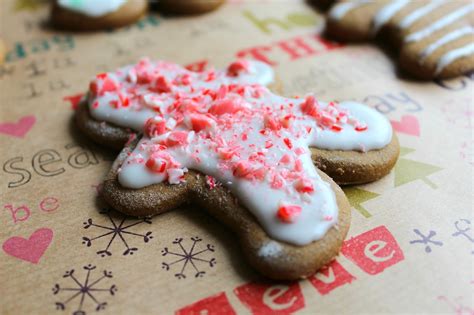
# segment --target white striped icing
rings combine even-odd
[[[459,28],[447,34],[431,44],[424,49],[420,54],[420,61],[422,62],[439,48],[466,35],[473,35],[474,33],[474,28],[471,26],[464,26],[466,27]]]
[[[338,4],[331,9],[329,13],[329,18],[333,20],[339,20],[343,18],[346,14],[352,10],[362,6],[371,2],[370,0],[357,0],[359,1],[346,2]]]
[[[454,62],[464,57],[466,57],[474,54],[474,43],[470,43],[470,44],[454,50],[452,50],[442,56],[438,61],[435,73],[435,75],[439,75],[445,68]]]
[[[447,1],[443,0],[435,0],[426,5],[421,7],[405,17],[405,18],[400,21],[399,25],[398,25],[400,29],[405,29],[409,27],[422,18],[433,11],[437,8],[444,4]]]
[[[373,20],[372,29],[372,35],[374,35],[379,31],[381,27],[387,23],[390,19],[407,5],[410,3],[410,0],[395,0],[382,8],[382,9],[378,11]]]
[[[409,35],[405,38],[405,42],[408,43],[419,41],[426,38],[435,32],[453,23],[459,19],[473,11],[474,11],[474,4],[469,4],[458,9],[454,11],[424,28],[416,32]]]

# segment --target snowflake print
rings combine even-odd
[[[431,253],[432,251],[432,247],[431,249],[430,244],[438,246],[443,246],[443,243],[440,241],[433,240],[433,238],[437,233],[434,231],[430,230],[428,235],[425,235],[417,229],[412,230],[419,236],[420,236],[420,239],[410,241],[410,244],[414,244],[418,243],[424,245],[425,245],[425,252],[427,253]]]
[[[99,289],[98,284],[105,280],[112,278],[112,272],[104,270],[100,276],[93,280],[91,275],[97,267],[90,264],[83,267],[86,272],[85,279],[81,282],[76,276],[74,268],[64,273],[63,278],[69,278],[73,284],[68,287],[63,287],[58,284],[55,284],[52,290],[54,295],[69,292],[68,296],[61,302],[56,302],[56,310],[65,310],[67,305],[73,304],[73,301],[78,301],[77,308],[72,314],[75,315],[85,315],[86,313],[84,306],[88,300],[87,306],[93,303],[95,307],[95,311],[99,311],[105,309],[107,305],[107,302],[100,302],[98,296],[99,295],[104,295],[104,293],[108,293],[113,296],[117,290],[117,288],[113,283],[110,287],[100,288]]]
[[[85,222],[83,223],[85,229],[94,228],[99,229],[101,233],[94,237],[83,237],[83,244],[89,247],[98,239],[107,238],[108,241],[104,249],[97,251],[97,254],[102,257],[111,256],[112,254],[110,248],[116,239],[119,239],[125,249],[122,255],[133,255],[139,248],[129,246],[129,238],[134,237],[141,237],[146,244],[153,238],[150,231],[143,234],[131,231],[130,230],[131,228],[143,223],[152,224],[150,218],[136,219],[130,218],[125,216],[121,216],[115,220],[108,209],[104,209],[99,213],[107,215],[109,223],[108,225],[97,224],[90,218]]]
[[[162,256],[173,256],[177,259],[169,263],[163,262],[162,265],[163,269],[170,270],[170,267],[176,264],[181,265],[181,270],[177,273],[175,275],[178,279],[182,279],[186,278],[185,272],[190,264],[195,272],[195,278],[202,277],[204,276],[205,272],[198,268],[198,265],[205,263],[212,267],[216,264],[215,258],[205,259],[200,256],[206,253],[214,252],[214,245],[207,244],[205,249],[198,250],[197,244],[203,240],[198,237],[191,237],[192,245],[188,251],[183,245],[183,238],[178,238],[173,241],[174,247],[178,249],[178,252],[170,251],[166,246],[162,251]]]

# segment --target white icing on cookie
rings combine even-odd
[[[367,151],[384,148],[391,140],[392,136],[392,129],[391,125],[385,117],[378,112],[360,103],[349,101],[339,103],[339,107],[348,110],[352,116],[365,123],[369,128],[363,133],[359,132],[352,128],[344,128],[339,132],[334,132],[328,129],[319,129],[315,138],[310,142],[310,146],[322,149],[333,150],[345,150]],[[321,104],[327,105],[321,102]]]
[[[355,0],[357,1],[346,2],[337,4],[331,8],[330,12],[329,13],[329,18],[333,20],[339,20],[343,18],[346,14],[355,9],[365,5],[371,3],[371,0]]]
[[[434,33],[451,24],[457,21],[461,18],[473,11],[474,11],[474,4],[469,4],[462,7],[439,19],[427,26],[418,31],[408,35],[404,41],[408,43],[419,41],[424,39],[428,37]]]
[[[382,148],[388,144],[392,137],[391,125],[382,115],[370,108],[354,102],[345,102],[340,104],[319,102],[311,95],[304,98],[287,98],[276,95],[260,84],[269,84],[273,79],[273,71],[267,64],[242,60],[232,64],[224,71],[190,72],[174,64],[144,59],[134,66],[128,66],[112,73],[99,74],[91,83],[89,99],[90,111],[95,118],[144,131],[145,135],[131,154],[122,165],[118,175],[121,186],[137,189],[156,183],[180,184],[189,168],[217,179],[229,189],[242,205],[249,210],[272,238],[298,245],[305,245],[324,236],[327,231],[338,222],[338,209],[335,195],[330,186],[320,178],[311,158],[310,145],[333,150],[372,150]]]
[[[464,26],[466,27],[459,28],[445,35],[426,47],[420,54],[420,61],[422,62],[437,50],[443,46],[452,42],[467,35],[474,36],[474,28],[471,26]]]
[[[391,2],[378,11],[373,19],[372,24],[372,35],[375,35],[381,28],[383,26],[396,14],[406,6],[410,3],[410,0],[396,0]]]
[[[421,19],[445,3],[446,3],[446,0],[435,0],[417,9],[410,14],[403,18],[398,25],[400,29],[404,29],[408,28]]]
[[[142,133],[145,122],[156,114],[153,108],[153,93],[150,94],[146,86],[140,88],[140,94],[143,95],[143,102],[136,102],[133,106],[114,108],[108,105],[110,101],[117,100],[117,94],[106,94],[97,99],[94,97],[90,99],[89,103],[90,113],[96,120],[109,122],[118,126],[131,128]],[[211,70],[200,73],[189,71],[177,65],[171,65],[162,61],[152,63],[146,60],[149,65],[159,66],[159,64],[167,64],[167,69],[162,70],[162,74],[169,80],[172,80],[179,76],[188,75],[196,82],[196,87],[209,88],[217,89],[222,84],[240,83],[268,85],[274,81],[274,73],[271,67],[264,63],[257,61],[247,61],[251,64],[249,73],[244,72],[236,77],[227,76],[225,71],[219,71]],[[127,77],[133,72],[134,65],[129,65],[119,70],[120,75],[113,73],[110,74],[113,78],[127,86],[134,86],[135,82],[128,82]],[[200,79],[212,74],[218,79],[208,82]],[[173,98],[163,95],[165,102],[172,102]],[[93,107],[96,100],[100,106]],[[143,106],[139,103],[144,103]],[[150,97],[147,97],[148,93]]]
[[[273,241],[270,241],[266,243],[258,250],[258,256],[265,258],[270,258],[275,257],[280,255],[282,251],[282,249],[281,245],[277,242]]]
[[[58,5],[63,8],[83,14],[92,17],[99,17],[116,11],[128,0],[58,0]]]
[[[374,110],[354,102],[340,103],[340,108],[349,110],[351,115],[355,120],[359,120],[369,126],[365,132],[354,132],[349,128],[344,128],[338,133],[326,129],[321,129],[318,136],[311,144],[316,147],[324,149],[365,151],[383,148],[391,141],[391,126],[383,116]],[[156,107],[173,103],[175,99],[172,95],[165,93],[153,95],[145,84],[137,88],[137,99],[133,101],[131,106],[121,106],[115,107],[110,105],[111,102],[121,102],[117,93],[106,93],[98,97],[91,95],[89,99],[89,107],[91,115],[97,120],[109,122],[122,127],[127,127],[142,132],[146,121],[156,115]],[[274,79],[274,73],[270,66],[264,63],[256,61],[249,61],[250,73],[242,73],[236,77],[227,76],[225,71],[214,71],[199,73],[192,72],[173,64],[168,64],[164,62],[151,63],[146,61],[151,66],[157,66],[164,65],[166,69],[162,69],[160,73],[170,81],[174,81],[177,77],[185,75],[191,77],[195,88],[218,89],[221,84],[227,84],[236,83],[269,85]],[[107,74],[111,78],[122,85],[123,90],[137,85],[133,82],[129,82],[130,73],[134,73],[133,66],[127,66],[114,73]],[[280,101],[281,97],[268,93],[268,97],[274,101]],[[205,78],[214,73],[215,79],[210,82],[206,82],[201,78]],[[302,103],[303,99],[289,99],[296,104]],[[181,86],[182,92],[189,93],[189,87]],[[325,108],[327,103],[319,102],[320,108]]]
[[[435,74],[438,75],[448,66],[454,62],[462,58],[470,56],[474,54],[474,43],[470,43],[470,44],[464,46],[460,48],[456,49],[450,51],[445,54],[438,60],[436,69]]]

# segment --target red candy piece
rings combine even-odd
[[[250,63],[246,60],[239,60],[230,64],[227,70],[228,75],[231,76],[238,76],[240,73],[245,72],[249,72]]]
[[[167,165],[167,162],[164,160],[160,158],[157,158],[151,157],[147,160],[146,165],[146,167],[152,171],[155,172],[159,173],[163,173],[166,169]]]
[[[118,90],[120,86],[118,86],[120,85],[110,78],[106,78],[103,82],[102,87],[99,93],[100,94],[102,95],[103,94],[106,92],[113,92]]]
[[[302,209],[300,206],[296,205],[283,205],[279,207],[277,214],[278,219],[285,223],[290,223],[294,222],[297,217],[301,214]]]
[[[303,193],[310,193],[314,192],[314,188],[310,180],[305,178],[301,178],[295,182],[295,187],[298,192]]]
[[[166,144],[169,148],[170,147],[177,145],[184,145],[188,143],[188,132],[184,131],[172,131],[166,140]]]
[[[154,117],[148,119],[145,124],[144,129],[145,134],[151,138],[158,135],[164,134],[166,131],[166,124],[165,120],[160,117]]]
[[[269,115],[267,115],[264,117],[264,121],[265,127],[270,129],[274,131],[277,131],[281,129],[282,127],[280,122],[273,117]]]
[[[235,164],[233,172],[233,175],[239,177],[246,177],[252,171],[251,164],[247,161],[240,161]]]
[[[225,114],[232,114],[237,112],[243,109],[242,101],[237,99],[224,99],[222,100],[216,101],[209,109],[210,114],[219,116]]]
[[[164,93],[171,92],[171,88],[172,86],[170,82],[163,76],[159,76],[157,79],[155,86],[155,91],[159,93]]]
[[[301,111],[305,114],[315,118],[319,116],[318,109],[318,104],[314,96],[307,96],[305,100],[301,105]]]
[[[191,114],[190,116],[190,120],[192,127],[194,131],[198,132],[205,129],[213,127],[214,123],[215,123],[214,120],[203,114],[199,114],[195,113],[197,114]]]

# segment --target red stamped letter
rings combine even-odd
[[[296,282],[289,285],[272,285],[260,283],[249,283],[235,289],[234,292],[244,305],[251,310],[252,314],[290,314],[299,310],[305,306],[304,298],[298,283]]]
[[[60,205],[59,206],[59,201],[57,198],[53,197],[47,197],[41,201],[40,204],[40,209],[45,212],[52,212],[58,209]]]
[[[327,294],[334,289],[347,283],[350,283],[356,279],[356,278],[345,269],[335,260],[327,266],[323,268],[317,273],[313,276],[308,278],[311,284],[316,288],[319,293],[323,295]]]
[[[10,204],[6,205],[4,205],[4,209],[6,209],[10,211],[12,218],[14,223],[25,221],[30,217],[31,213],[30,209],[25,205],[15,208]]]
[[[392,235],[385,226],[380,226],[350,239],[343,244],[342,252],[345,256],[356,264],[367,273],[372,275],[377,274],[389,267],[399,262],[404,259],[403,252]]]
[[[206,298],[189,305],[175,312],[176,315],[199,315],[203,314],[210,315],[234,315],[236,314],[229,302],[224,292],[222,292],[215,295]]]

